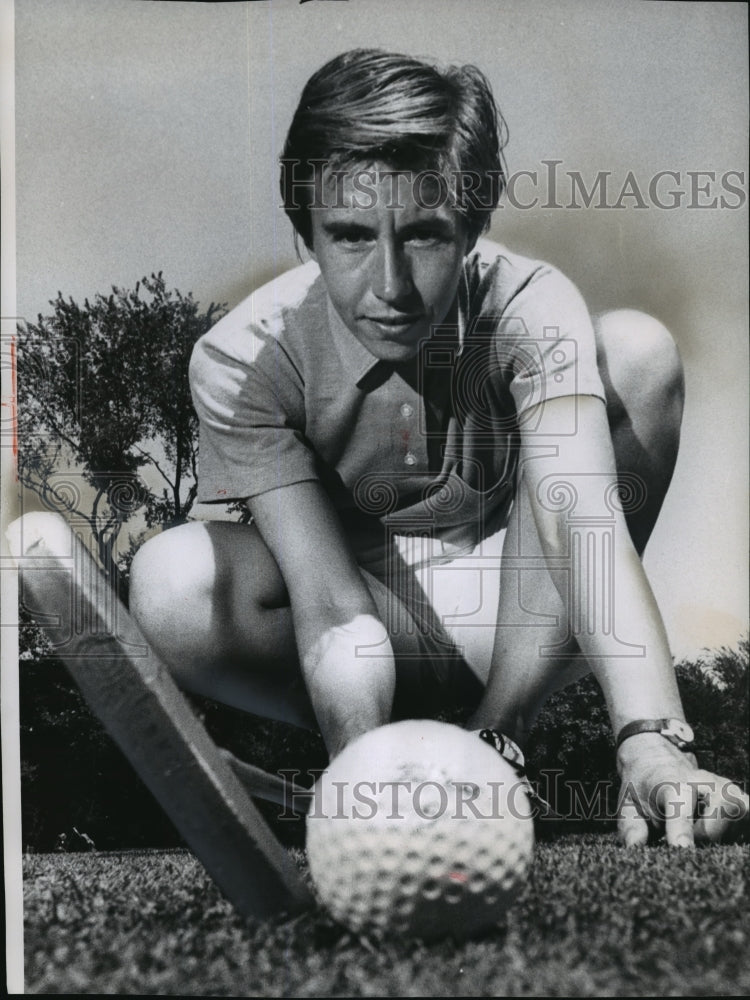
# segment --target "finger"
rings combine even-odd
[[[697,800],[697,792],[693,783],[686,782],[672,782],[661,785],[657,797],[659,813],[664,818],[666,839],[668,845],[685,848],[694,846],[694,819]]]
[[[703,780],[700,795],[699,818],[695,824],[694,832],[696,841],[714,842],[746,839],[750,831],[750,798],[734,783],[708,773],[707,780]]]
[[[631,797],[621,799],[618,808],[618,835],[621,842],[627,847],[643,846],[648,842],[649,834],[648,824],[637,804]]]

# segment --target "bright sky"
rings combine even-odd
[[[489,75],[510,127],[509,169],[545,172],[543,160],[561,160],[561,202],[569,203],[569,173],[578,170],[589,188],[599,171],[608,171],[615,202],[630,170],[645,192],[657,171],[676,171],[659,182],[662,200],[672,187],[683,191],[681,208],[635,207],[637,198],[624,199],[625,209],[567,208],[501,209],[490,235],[514,249],[552,261],[579,285],[592,310],[631,305],[651,311],[673,329],[685,361],[689,387],[683,447],[671,494],[645,559],[676,655],[689,655],[705,646],[736,643],[747,621],[747,13],[743,4],[570,1],[565,3],[471,0],[338,0],[236,3],[136,2],[132,0],[16,0],[18,244],[18,313],[33,318],[59,290],[80,300],[114,284],[130,287],[144,274],[163,269],[168,283],[201,299],[236,303],[254,288],[296,262],[289,226],[278,205],[275,161],[302,84],[327,58],[347,48],[369,44],[481,66]],[[719,194],[737,208],[688,208],[690,200],[708,205]],[[535,194],[527,177],[516,190],[523,200]],[[691,179],[689,170],[715,173]]]

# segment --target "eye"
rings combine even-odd
[[[372,234],[365,230],[355,229],[336,232],[333,237],[335,242],[346,247],[356,247],[364,245],[372,241]]]
[[[415,236],[411,238],[410,242],[420,244],[433,244],[438,242],[442,242],[442,238],[437,234],[424,234],[419,236]]]
[[[408,237],[408,243],[418,246],[437,246],[446,244],[450,242],[452,237],[442,229],[425,229],[413,232]]]

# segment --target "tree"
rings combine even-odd
[[[133,290],[113,289],[81,305],[59,293],[50,303],[54,312],[20,327],[18,361],[18,474],[22,485],[39,495],[46,507],[63,513],[94,551],[114,588],[126,599],[123,568],[137,547],[136,539],[124,550],[120,532],[137,515],[142,527],[169,526],[186,521],[197,494],[198,424],[189,393],[188,366],[194,342],[224,314],[224,307],[212,303],[204,312],[191,296],[167,289],[161,272],[138,282]],[[101,846],[114,844],[175,843],[175,832],[86,705],[45,635],[21,606],[21,670],[20,677],[24,839],[28,846],[50,850],[62,832],[72,846],[77,828]]]
[[[50,303],[53,313],[19,329],[18,390],[19,412],[19,480],[41,497],[45,505],[86,526],[103,568],[112,579],[116,577],[118,539],[124,525],[139,511],[147,527],[184,523],[195,501],[197,489],[197,419],[189,396],[188,365],[194,342],[224,314],[225,307],[213,303],[202,313],[191,295],[167,289],[161,272],[137,282],[134,291],[113,287],[110,295],[85,300],[83,307],[59,294]]]

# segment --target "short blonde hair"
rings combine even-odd
[[[472,65],[440,67],[425,60],[375,49],[354,49],[331,59],[309,79],[302,93],[287,136],[281,159],[281,190],[284,209],[305,245],[312,246],[310,211],[313,201],[314,181],[324,169],[345,170],[379,161],[399,170],[436,172],[444,179],[454,207],[465,217],[469,233],[474,239],[486,230],[506,184],[503,150],[508,131],[484,73]]]

